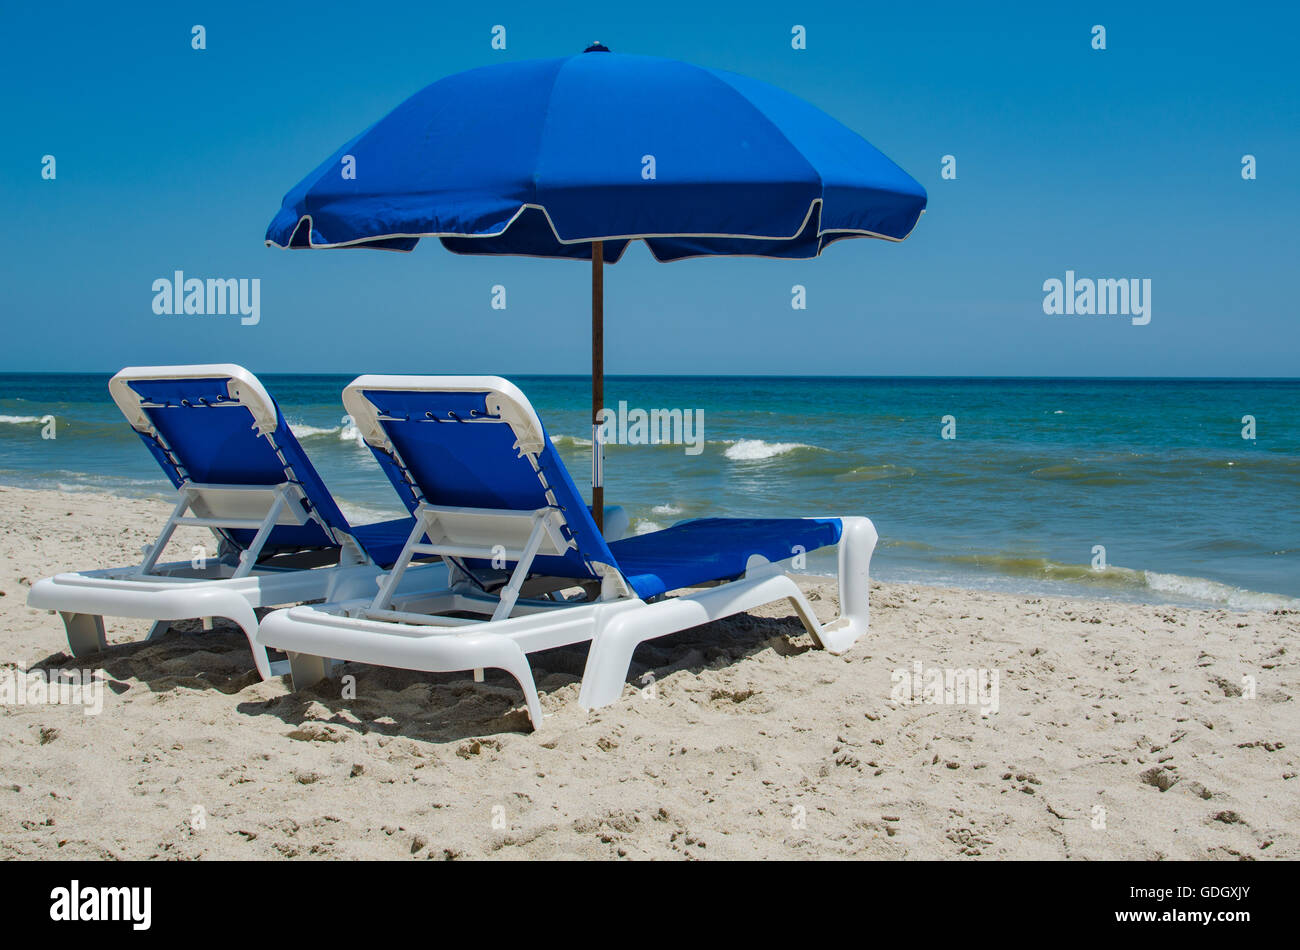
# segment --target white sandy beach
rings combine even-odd
[[[296,695],[285,680],[258,681],[242,633],[225,626],[117,648],[80,666],[105,670],[110,684],[99,716],[75,706],[0,706],[0,856],[39,858],[847,858],[1295,859],[1300,856],[1300,611],[1204,611],[883,584],[872,590],[872,632],[843,658],[815,650],[786,604],[647,644],[637,655],[633,676],[654,670],[653,697],[628,686],[622,702],[590,714],[576,702],[586,649],[567,649],[533,657],[547,724],[532,734],[514,681],[492,670],[483,685],[464,675],[428,675],[355,666],[357,698],[341,699],[337,682]],[[132,562],[168,511],[167,502],[0,487],[0,664],[74,670],[58,616],[24,606],[30,583],[58,571]],[[985,718],[975,706],[897,705],[891,701],[891,672],[922,667],[997,670],[999,709]],[[142,638],[146,622],[111,619],[109,640]],[[827,619],[835,613],[833,583],[809,588]]]

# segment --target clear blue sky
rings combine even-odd
[[[110,371],[132,363],[237,361],[259,372],[587,372],[589,268],[577,262],[455,256],[426,240],[410,255],[365,251],[290,252],[263,247],[263,233],[286,191],[339,145],[421,87],[446,74],[497,61],[570,55],[597,38],[616,50],[677,58],[755,76],[805,97],[869,139],[928,188],[929,210],[908,242],[843,241],[812,262],[712,259],[657,265],[640,244],[606,274],[607,368],[610,373],[1295,376],[1300,370],[1297,213],[1300,209],[1300,82],[1295,50],[1300,14],[1259,5],[1163,4],[835,4],[654,2],[649,4],[535,3],[309,3],[5,4],[0,16],[0,75],[6,128],[0,153],[4,334],[0,370]],[[179,268],[189,276],[262,278],[261,324],[242,328],[234,318],[155,316],[151,283]],[[1126,318],[1044,316],[1042,282],[1072,269],[1080,276],[1152,279],[1152,323],[1134,328]],[[808,311],[790,310],[790,287],[807,286]],[[1257,155],[1258,180],[1242,181],[1241,156]],[[490,309],[491,285],[507,287],[508,310]],[[207,51],[189,48],[193,24],[207,27]],[[494,24],[507,27],[507,51],[489,48]],[[808,49],[791,50],[790,28],[807,27]],[[57,157],[57,180],[41,180],[42,155]],[[939,178],[944,154],[957,157],[957,180]],[[1092,25],[1107,27],[1107,50],[1090,48]]]

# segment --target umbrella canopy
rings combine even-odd
[[[660,262],[707,255],[753,255],[800,259],[816,257],[830,242],[863,236],[901,242],[913,230],[927,203],[924,188],[863,138],[799,98],[754,79],[662,58],[616,54],[597,44],[576,56],[492,65],[446,77],[426,87],[342,146],[288,193],[266,233],[266,244],[294,248],[366,247],[410,251],[422,237],[437,237],[451,252],[592,259],[593,271],[593,429],[603,401],[603,262],[617,262],[631,240],[642,240]],[[601,485],[599,446],[593,449],[593,488]],[[600,519],[603,491],[593,492],[594,514]]]
[[[455,252],[590,258],[592,241],[603,240],[605,261],[617,261],[631,239],[643,239],[659,261],[711,254],[751,254],[809,259],[837,238],[859,236],[901,240],[912,231],[927,203],[924,188],[864,139],[811,105],[773,86],[743,76],[656,57],[593,52],[568,57],[488,66],[449,76],[421,90],[340,148],[287,194],[266,235],[267,243],[285,247],[371,246],[410,251],[421,237],[436,237]]]

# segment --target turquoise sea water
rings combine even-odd
[[[743,516],[863,514],[873,518],[882,537],[872,571],[887,580],[1212,606],[1300,606],[1300,469],[1300,381],[786,378],[610,377],[606,405],[703,411],[704,448],[693,456],[680,445],[611,445],[606,452],[606,502],[626,506],[638,531],[704,515]],[[107,375],[0,375],[0,483],[37,487],[162,496],[170,487],[107,395]],[[345,422],[339,393],[351,377],[261,375],[331,488],[354,518],[397,512],[397,499],[371,456]],[[590,479],[589,381],[586,377],[512,377],[531,399],[580,486]],[[57,438],[42,440],[40,418],[55,415]],[[833,559],[813,556],[808,570],[831,572]],[[942,439],[944,416],[954,416],[956,439]],[[1242,439],[1245,415],[1255,418],[1256,439]],[[1093,569],[1097,545],[1105,546],[1106,571]]]

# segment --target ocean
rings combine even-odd
[[[1300,606],[1300,380],[1236,380],[825,378],[623,376],[606,379],[606,405],[700,412],[703,445],[655,444],[609,445],[606,454],[606,502],[626,507],[638,532],[701,516],[867,515],[881,533],[872,573],[881,580],[1235,609]],[[108,396],[106,374],[0,374],[0,482],[27,487],[161,497],[170,487]],[[380,518],[400,513],[397,497],[344,415],[339,394],[351,376],[261,375],[349,518]],[[530,398],[580,487],[590,479],[589,378],[512,376]],[[833,555],[822,552],[809,556],[809,573],[834,571]],[[53,415],[55,439],[42,438],[42,419]]]

